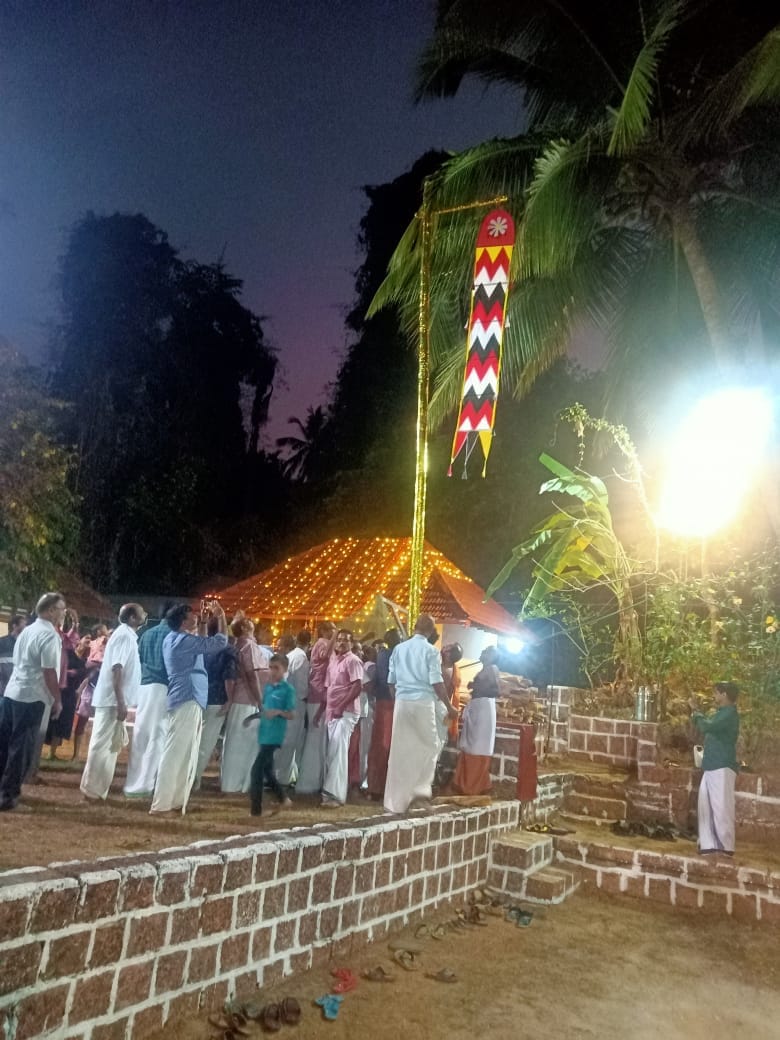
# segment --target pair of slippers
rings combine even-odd
[[[510,923],[514,923],[518,927],[528,927],[531,923],[533,919],[533,913],[527,909],[517,906],[511,906],[506,913],[506,920]]]
[[[358,984],[358,979],[350,969],[342,968],[336,968],[331,973],[335,980],[331,987],[331,992],[316,999],[315,1004],[321,1008],[325,1019],[329,1021],[335,1021],[338,1016],[342,1003],[346,994],[355,990]]]
[[[212,1040],[239,1040],[252,1034],[247,1024],[250,1019],[259,1022],[266,1032],[279,1032],[283,1025],[295,1026],[300,1023],[302,1015],[301,1006],[295,998],[288,997],[279,1003],[272,1003],[265,1005],[250,1001],[243,1005],[241,1010],[226,1011],[224,1015],[211,1015],[207,1021],[220,1031],[212,1036]]]

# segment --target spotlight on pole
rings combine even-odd
[[[764,461],[773,426],[773,405],[766,393],[759,389],[733,388],[719,391],[699,401],[685,418],[670,441],[666,475],[657,518],[659,525],[681,536],[705,539],[734,520]]]

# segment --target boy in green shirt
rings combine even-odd
[[[738,769],[737,744],[739,733],[739,715],[735,706],[739,691],[735,683],[719,681],[713,688],[717,709],[713,715],[705,716],[699,711],[695,697],[689,701],[694,725],[704,736],[703,770],[698,802],[698,836],[699,852],[703,855],[720,853],[733,857],[735,843],[735,782]]]
[[[288,660],[286,656],[278,654],[271,657],[269,667],[271,681],[264,687],[262,710],[246,719],[243,724],[246,728],[254,719],[261,718],[258,732],[259,750],[251,770],[250,787],[251,815],[262,816],[262,798],[265,785],[269,787],[283,808],[293,804],[277,780],[274,768],[274,755],[284,741],[288,720],[294,718],[296,703],[295,689],[285,679],[288,667]]]

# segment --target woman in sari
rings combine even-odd
[[[490,767],[494,748],[496,728],[496,700],[500,691],[500,676],[496,663],[498,656],[496,648],[492,646],[486,648],[481,655],[482,668],[469,685],[471,700],[463,712],[462,730],[459,745],[460,751],[453,783],[454,788],[458,794],[474,796],[488,793],[491,788]]]

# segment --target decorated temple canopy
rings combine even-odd
[[[411,538],[336,538],[291,557],[256,575],[222,590],[218,596],[228,616],[241,608],[249,617],[276,625],[286,622],[314,625],[323,620],[341,621],[348,618],[358,623],[375,613],[377,597],[405,609],[409,596]],[[422,608],[439,622],[476,626],[501,635],[515,635],[521,630],[516,620],[494,600],[485,600],[485,592],[438,550],[425,543]]]

